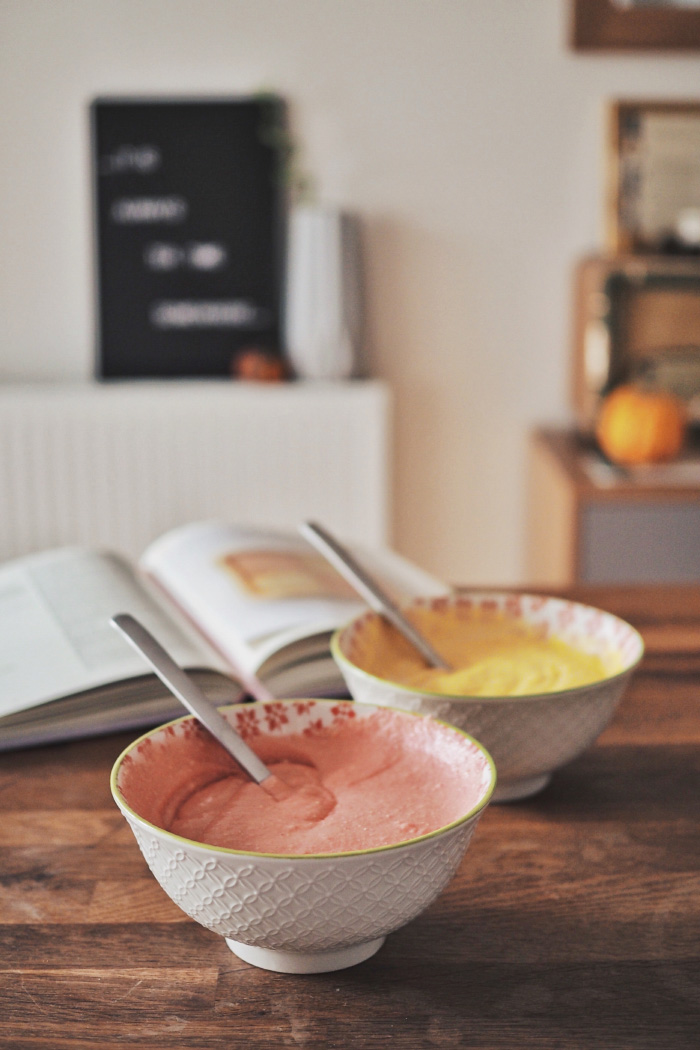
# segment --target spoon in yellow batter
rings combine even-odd
[[[118,614],[109,621],[148,663],[167,687],[227,751],[250,778],[278,802],[294,793],[293,788],[283,781],[266,766],[207,698],[199,687],[173,659],[149,631],[135,618],[129,614]]]
[[[308,521],[299,526],[299,531],[347,581],[370,606],[373,610],[387,619],[422,656],[429,666],[448,671],[452,670],[452,666],[432,645],[425,637],[403,614],[374,578],[372,578],[347,549],[342,546],[326,529],[314,522]]]

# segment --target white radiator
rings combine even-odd
[[[299,521],[313,517],[348,539],[373,545],[388,543],[390,398],[384,384],[373,381],[263,385],[208,381],[145,382],[101,384],[8,385],[0,387],[0,560],[52,546],[77,543],[107,547],[135,557],[158,535],[176,525],[200,519],[221,518],[244,523],[295,528]]]

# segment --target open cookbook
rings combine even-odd
[[[108,621],[117,613],[128,612],[141,621],[218,706],[244,699],[247,675],[258,675],[273,696],[344,696],[347,691],[328,649],[332,632],[365,608],[348,585],[303,538],[295,534],[214,522],[200,522],[174,529],[150,544],[135,566],[116,554],[71,546],[29,555],[0,566],[0,750],[147,726],[185,714],[185,710]],[[392,551],[366,551],[353,547],[353,553],[400,603],[414,596],[445,593],[445,586]]]

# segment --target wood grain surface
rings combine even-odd
[[[359,966],[331,974],[291,976],[256,969],[236,959],[221,938],[188,919],[164,894],[147,868],[128,827],[110,797],[108,778],[112,763],[135,733],[0,755],[0,1047],[33,1050],[116,1047],[155,1048],[398,1048],[467,1047],[479,1050],[582,1050],[697,1050],[700,1038],[700,588],[580,588],[574,596],[619,613],[641,629],[649,649],[611,726],[585,755],[557,773],[544,793],[521,803],[488,807],[456,879],[424,914],[389,937],[377,956]]]

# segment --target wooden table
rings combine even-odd
[[[238,960],[220,938],[186,918],[157,885],[110,796],[107,774],[130,734],[0,756],[0,920],[1,924],[0,1047],[49,1049],[127,1046],[142,1050],[233,1047],[376,1048],[468,1047],[494,1050],[610,1048],[617,1050],[698,1050],[700,1039],[700,588],[631,590],[587,587],[571,593],[625,616],[643,631],[649,650],[614,721],[589,753],[558,773],[543,794],[522,803],[488,807],[456,879],[426,913],[390,937],[376,957],[352,969],[324,975],[290,976],[258,970]]]

